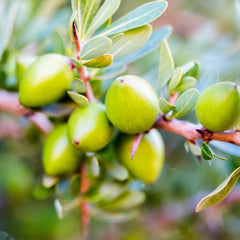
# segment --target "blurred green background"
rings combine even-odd
[[[197,214],[195,208],[198,201],[209,192],[213,190],[231,171],[240,165],[240,148],[229,144],[217,143],[212,144],[216,152],[228,158],[227,162],[215,158],[210,164],[206,161],[199,163],[198,159],[184,150],[184,139],[171,133],[161,132],[164,138],[166,147],[166,160],[163,172],[156,183],[146,187],[147,198],[145,203],[141,207],[141,215],[137,218],[125,223],[117,224],[106,222],[100,219],[92,219],[91,223],[90,240],[199,240],[203,239],[234,240],[240,239],[240,208],[237,203],[240,198],[240,189],[237,185],[227,199],[223,203]],[[54,209],[53,198],[45,200],[38,200],[33,197],[32,190],[43,174],[41,163],[41,147],[44,141],[44,137],[22,117],[17,117],[4,113],[0,113],[0,230],[9,233],[15,240],[72,240],[79,239],[80,225],[78,208],[74,209],[62,220],[58,219]],[[239,83],[240,70],[239,66],[240,60],[240,4],[238,0],[214,0],[210,1],[182,0],[168,0],[169,6],[164,15],[152,23],[154,30],[168,23],[174,27],[169,42],[176,66],[181,65],[192,59],[200,59],[202,68],[197,87],[201,91],[214,82],[227,80]],[[68,26],[71,13],[70,0],[24,0],[18,1],[0,0],[0,46],[5,44],[7,51],[0,52],[2,60],[0,64],[0,86],[14,92],[16,83],[15,66],[16,56],[26,53],[39,55],[48,52],[62,52],[62,47],[59,35],[63,38],[65,45],[70,45]],[[157,51],[129,65],[128,73],[141,75],[154,85],[158,70],[158,53]],[[121,7],[114,17],[118,17],[146,1],[140,0],[122,0]],[[11,13],[16,11],[16,20],[14,26],[11,20]],[[196,123],[195,114],[191,113],[186,118]]]

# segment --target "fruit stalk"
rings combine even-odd
[[[89,80],[89,73],[84,65],[82,68],[79,68],[75,66],[76,70],[77,69],[79,76],[80,79],[85,83],[86,87],[86,95],[90,102],[95,102],[97,101],[93,93]],[[80,40],[79,36],[75,22],[73,22],[73,29],[74,41],[76,52],[76,58],[79,59],[80,55],[83,45],[82,41]]]

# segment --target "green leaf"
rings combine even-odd
[[[79,194],[80,184],[81,180],[79,174],[74,174],[71,178],[70,186],[72,195],[75,196],[77,196]]]
[[[121,165],[117,163],[113,163],[108,166],[107,165],[108,172],[112,177],[119,181],[124,181],[128,179],[129,175],[127,169]]]
[[[194,155],[197,156],[201,156],[201,149],[198,145],[194,144],[191,142],[188,141],[184,143],[184,146],[187,152],[191,151],[190,152]]]
[[[110,65],[113,61],[113,56],[110,54],[106,54],[101,56],[100,56],[90,60],[83,63],[84,66],[92,68],[104,68]]]
[[[175,118],[181,117],[192,111],[196,104],[199,96],[199,92],[197,89],[193,88],[192,88],[181,94],[177,100],[175,105],[176,107],[173,111],[172,115],[171,115],[170,119]]]
[[[197,60],[192,61],[194,62],[194,66],[185,73],[185,75],[195,77],[193,78],[198,78],[200,73],[200,62]]]
[[[202,157],[206,160],[212,160],[214,156],[214,155],[210,147],[204,142],[203,141],[201,151]]]
[[[104,36],[99,36],[89,40],[83,47],[82,51],[81,52],[80,58],[84,60],[89,60],[97,57],[102,55],[108,51],[111,48],[112,44],[111,40],[108,37]]]
[[[97,158],[93,156],[90,160],[90,163],[91,171],[94,177],[98,177],[100,174],[100,168],[99,163]]]
[[[124,35],[124,33],[120,33],[118,34],[117,34],[111,37],[112,44],[116,43],[117,41],[121,39]]]
[[[68,91],[68,93],[71,98],[74,102],[80,106],[85,107],[83,106],[87,106],[88,102],[88,98],[82,95],[72,91]]]
[[[113,55],[115,61],[118,59],[122,58],[134,52],[144,45],[147,41],[151,35],[152,29],[150,25],[144,25],[144,26],[125,32],[123,37],[113,45],[109,52],[109,53]]]
[[[183,77],[180,83],[174,90],[176,92],[182,92],[194,87],[195,87],[196,83],[197,82],[195,78],[188,76],[184,76],[186,77]]]
[[[86,90],[86,86],[82,80],[78,79],[74,79],[71,84],[70,87],[70,89],[78,93],[84,93]]]
[[[73,30],[73,24],[75,19],[77,15],[77,12],[73,12],[70,18],[69,30],[70,36],[72,41],[74,41]]]
[[[162,14],[163,14],[166,9],[168,5],[166,1],[154,1],[147,3],[140,6],[124,16],[119,19],[112,24],[111,24],[109,28],[102,32],[102,34],[109,35],[115,34],[121,32],[125,32],[125,31],[139,27],[151,22]]]
[[[90,35],[93,33],[111,17],[116,11],[119,7],[121,0],[105,0],[95,16],[91,24],[88,29],[87,34],[86,32],[85,37],[88,35]]]
[[[121,212],[123,211],[117,212],[110,212],[99,210],[95,208],[92,207],[91,209],[92,211],[92,216],[95,218],[101,219],[101,220],[113,223],[119,223],[127,221],[137,217],[138,215],[139,217],[139,212],[137,211],[133,211]]]
[[[160,45],[159,56],[159,91],[161,90],[163,86],[167,83],[171,76],[174,70],[174,63],[173,59],[168,43],[166,39],[163,39]]]
[[[85,0],[85,4],[83,14],[82,26],[81,31],[81,39],[84,39],[85,34],[93,19],[101,2],[101,0]]]
[[[181,67],[177,67],[174,71],[172,76],[169,82],[168,87],[169,94],[172,94],[177,86],[178,86],[182,78],[183,72]]]
[[[81,9],[82,11],[83,5],[82,7],[83,1],[79,0],[71,0],[71,4],[72,8],[73,16],[75,15],[75,17],[73,18],[72,22],[77,16],[77,21],[78,31],[81,32],[81,28],[82,16]],[[72,27],[72,24],[71,25]]]
[[[222,201],[228,194],[231,190],[238,180],[240,176],[240,167],[239,167],[231,173],[231,175],[226,179],[212,192],[204,198],[199,202],[196,208],[196,212],[198,212],[217,204],[218,203]]]
[[[173,29],[169,26],[165,26],[153,32],[151,36],[147,42],[139,49],[133,53],[125,57],[118,60],[111,65],[111,67],[114,67],[127,64],[136,60],[140,58],[145,56],[155,50],[160,44],[162,40],[162,39],[167,38],[170,34],[172,30]]]
[[[37,185],[33,190],[33,197],[37,199],[41,199],[39,200],[45,199],[53,195],[54,193],[54,188],[46,188],[41,184]]]
[[[82,68],[82,65],[80,61],[75,58],[71,57],[70,58],[71,62],[73,63],[75,67],[80,68]]]
[[[160,98],[159,101],[159,105],[160,109],[165,115],[171,111],[175,109],[175,106],[170,104],[166,99],[162,98]]]
[[[181,66],[181,67],[183,71],[183,75],[184,75],[188,72],[194,67],[195,63],[194,61],[191,61],[187,63]]]

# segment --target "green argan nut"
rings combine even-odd
[[[240,118],[240,97],[239,90],[237,85],[231,82],[222,82],[213,85],[207,88],[200,96],[196,106],[196,115],[199,121],[205,128],[214,132],[218,132],[227,130],[235,126],[239,122]]]
[[[112,138],[114,133],[114,129],[108,120],[105,109],[104,105],[97,103],[90,103],[85,107],[80,107],[75,110],[71,115],[68,122],[68,136],[72,144],[77,148],[84,152],[94,152],[99,150],[103,148],[110,142]]]
[[[25,55],[27,56],[21,55],[23,56],[18,56],[16,62],[16,75],[18,83],[19,85],[20,83],[23,78],[25,72],[30,65],[35,61],[36,61],[37,57],[35,56],[29,56]]]
[[[125,133],[130,134],[136,134],[148,130],[154,123],[158,115],[159,111],[159,107],[158,98],[154,90],[150,84],[143,79],[139,77],[131,75],[126,75],[118,78],[112,83],[107,93],[105,102],[107,114],[109,119],[116,128]]]
[[[81,155],[72,145],[69,141],[67,134],[67,125],[61,125],[56,128],[50,133],[45,142],[43,149],[43,165],[45,173],[52,176],[58,176],[67,175],[77,170],[81,156]]]
[[[158,177],[162,169],[164,161],[165,152],[164,147],[164,143],[160,134],[156,129],[152,129],[149,133],[144,134],[139,145],[135,154],[131,161],[131,149],[135,136],[131,135],[124,135],[120,137],[119,142],[117,142],[117,154],[119,161],[123,163],[130,171],[135,177],[141,180],[146,183],[153,183]]]
[[[73,72],[70,68],[68,63],[65,57],[61,55],[57,54],[47,54],[38,58],[26,71],[20,85],[19,94],[19,99],[21,104],[27,107],[39,107],[54,103],[63,97],[66,91],[69,87],[73,79]]]

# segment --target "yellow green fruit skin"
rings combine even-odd
[[[118,78],[112,83],[107,93],[105,102],[107,114],[109,119],[114,126],[119,130],[124,133],[130,134],[134,134],[146,131],[153,125],[158,115],[159,111],[159,103],[158,98],[154,90],[150,84],[143,79],[139,77],[131,75],[126,75]]]
[[[135,136],[131,135],[122,135],[117,145],[117,154],[119,161],[123,163],[130,171],[135,177],[141,180],[146,183],[153,183],[158,177],[163,167],[165,154],[164,143],[160,134],[156,129],[152,129],[149,133],[143,135],[143,136],[136,152],[132,160],[131,159],[131,149]]]
[[[20,103],[26,107],[41,107],[46,105],[51,104],[61,99],[64,95],[66,91],[69,87],[73,79],[73,72],[70,68],[68,63],[65,57],[61,55],[57,54],[47,54],[38,58],[26,71],[21,82],[19,90],[19,97]]]
[[[67,125],[62,125],[55,128],[48,136],[45,142],[43,149],[43,164],[44,170],[47,175],[56,176],[68,175],[73,172],[78,168],[81,155],[72,145],[69,141],[67,134]]]
[[[94,152],[99,150],[105,147],[111,140],[113,136],[114,132],[114,128],[109,121],[107,117],[104,105],[97,103],[90,103],[85,107],[80,107],[75,110],[71,115],[68,122],[68,136],[71,143],[77,148],[84,152]]]
[[[17,56],[16,67],[16,75],[18,83],[19,85],[20,83],[23,78],[24,74],[27,69],[32,63],[36,61],[37,57],[35,56],[19,56],[18,58]]]
[[[239,122],[240,118],[240,97],[239,90],[236,84],[229,82],[222,82],[213,85],[207,88],[200,96],[196,106],[196,115],[199,121],[205,128],[214,132],[218,132],[227,130],[235,126]]]

